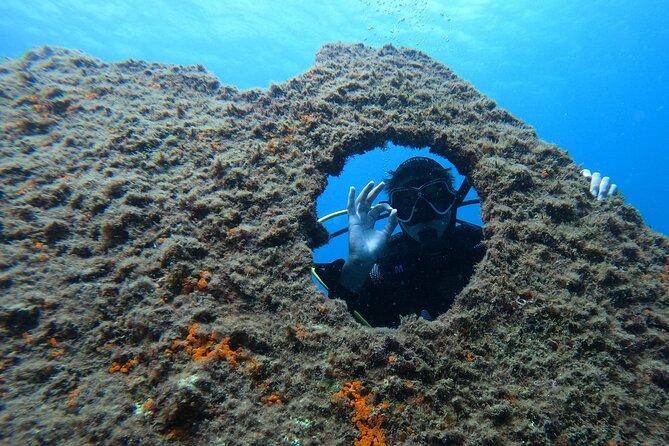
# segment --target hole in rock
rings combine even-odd
[[[330,242],[314,251],[313,278],[328,297],[346,300],[351,315],[361,324],[376,327],[397,327],[403,317],[421,317],[429,321],[448,311],[457,295],[468,283],[476,265],[483,257],[485,250],[482,240],[480,209],[476,193],[448,160],[430,153],[428,149],[414,149],[388,144],[387,146],[350,158],[339,176],[329,178],[327,187],[317,202],[318,217],[330,234]],[[346,210],[350,185],[354,186],[356,200],[370,180],[377,185],[383,180],[386,185],[370,206],[360,206],[350,226]],[[397,224],[387,237],[393,225],[390,209],[395,209]]]

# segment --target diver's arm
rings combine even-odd
[[[341,285],[351,292],[355,293],[359,291],[366,281],[375,262],[373,261],[352,261],[349,257],[346,261],[342,268],[340,280]]]
[[[617,185],[612,183],[609,177],[604,177],[598,172],[593,173],[588,169],[582,169],[581,174],[590,180],[590,193],[599,200],[602,200],[610,197],[617,192]]]
[[[383,181],[374,188],[374,182],[370,181],[363,189],[356,200],[355,195],[355,187],[350,187],[347,205],[349,224],[349,257],[343,266],[340,281],[341,285],[351,292],[358,292],[365,283],[374,264],[385,248],[388,240],[398,223],[396,212],[389,204],[385,203],[377,205],[372,208],[372,204],[384,187]],[[380,230],[374,230],[374,224],[383,210],[391,212],[384,229]]]

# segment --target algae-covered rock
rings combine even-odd
[[[106,63],[79,52],[58,48],[36,48],[19,59],[0,62],[0,183],[1,300],[0,441],[7,444],[352,444],[356,438],[402,444],[668,444],[669,239],[647,228],[638,212],[619,196],[603,202],[592,199],[575,163],[564,150],[539,139],[536,132],[444,66],[416,50],[330,43],[321,49],[309,71],[266,90],[241,91],[221,83],[201,67],[185,67],[135,61]],[[487,253],[450,311],[431,323],[408,317],[397,330],[364,328],[353,320],[342,301],[327,300],[310,279],[311,249],[328,240],[317,220],[315,203],[331,175],[339,174],[348,158],[389,142],[412,147],[429,147],[469,176],[480,197]]]

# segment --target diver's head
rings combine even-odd
[[[449,227],[452,207],[455,201],[456,193],[453,188],[454,178],[449,169],[442,167],[439,163],[432,159],[424,157],[414,157],[405,161],[394,171],[389,172],[393,176],[386,182],[389,196],[390,205],[397,210],[397,215],[401,228],[416,241],[425,244],[439,240]]]

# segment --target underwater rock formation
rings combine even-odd
[[[44,46],[0,64],[0,183],[1,300],[0,443],[9,444],[338,444],[371,441],[390,444],[669,444],[667,401],[669,389],[669,239],[645,226],[640,215],[619,196],[601,203],[591,198],[577,166],[563,149],[539,140],[535,131],[425,54],[411,49],[332,44],[322,47],[312,69],[266,90],[241,91],[222,84],[203,69],[133,61],[108,64],[76,51]],[[316,221],[315,204],[330,175],[339,174],[348,158],[389,142],[412,147],[428,146],[470,177],[480,197],[488,253],[450,311],[433,322],[408,317],[397,330],[358,326],[341,301],[327,300],[310,279],[311,249],[328,241],[326,232]]]

